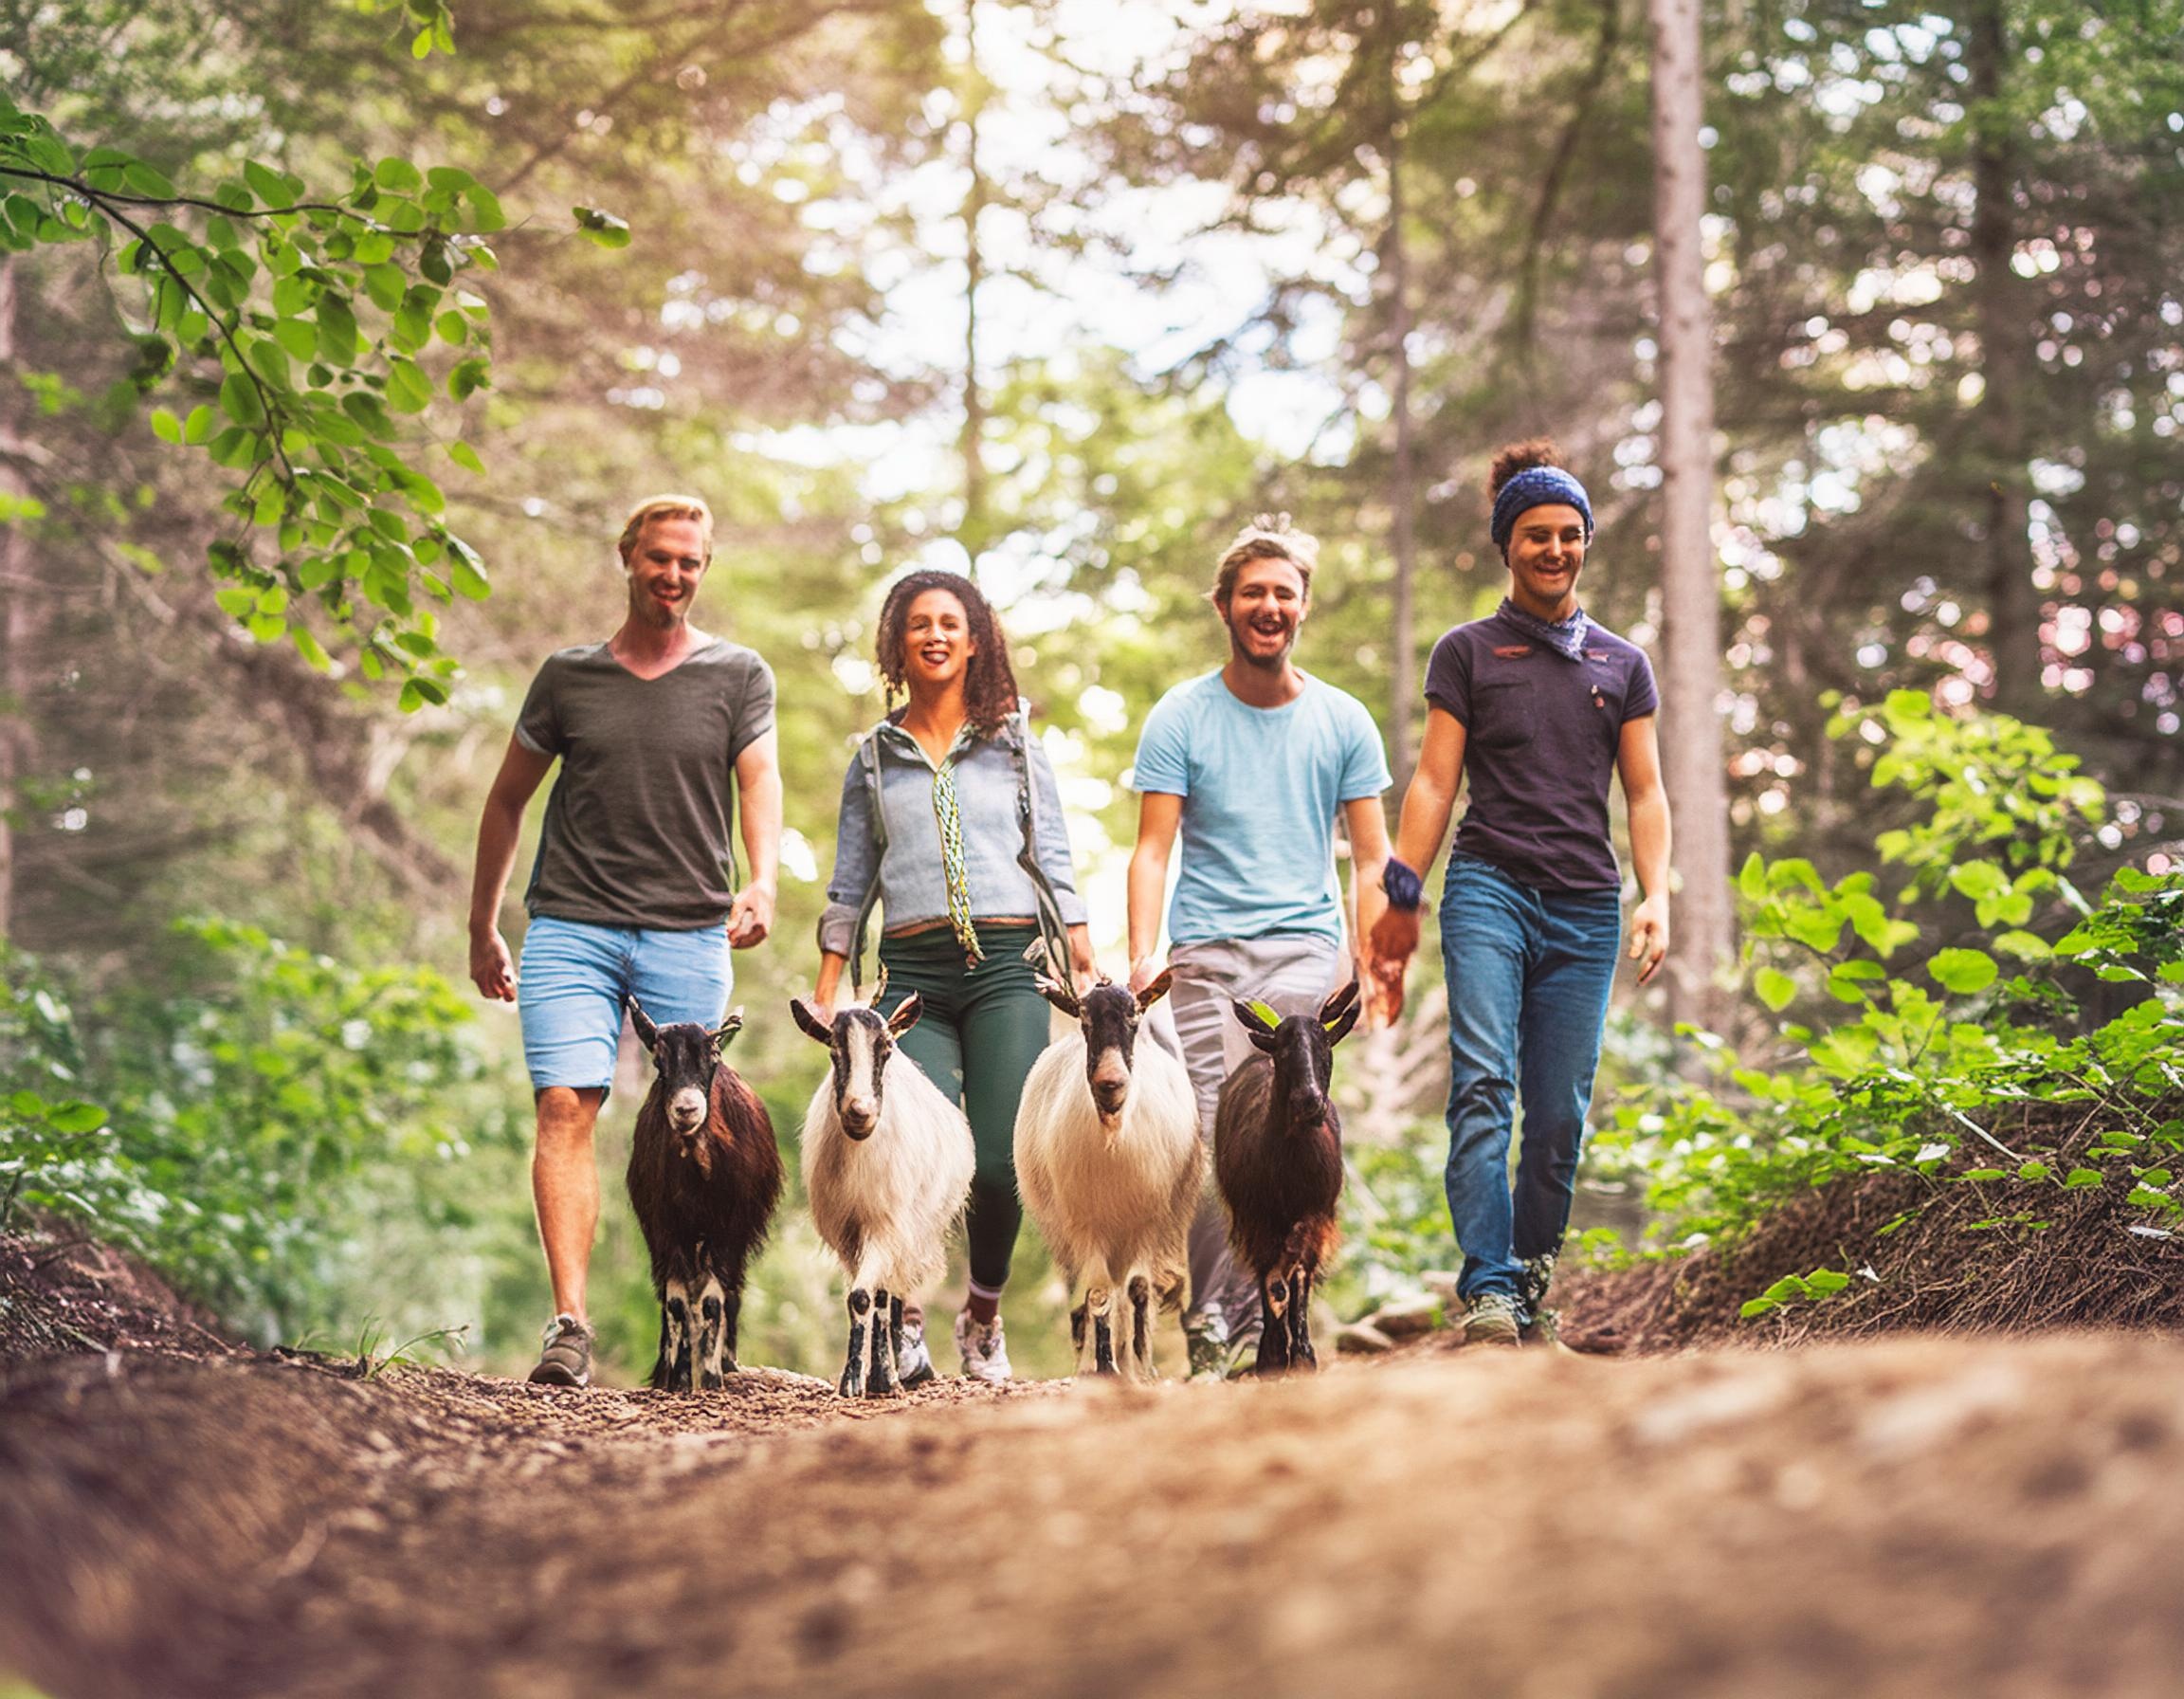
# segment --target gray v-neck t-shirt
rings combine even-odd
[[[515,730],[524,747],[561,761],[525,900],[527,913],[595,924],[642,929],[698,930],[725,923],[737,880],[733,840],[736,758],[774,723],[774,683],[770,669],[754,649],[713,638],[664,675],[646,681],[629,672],[602,642],[561,649],[550,656],[532,683]]]

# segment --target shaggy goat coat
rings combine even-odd
[[[945,1270],[947,1236],[965,1202],[975,1168],[975,1148],[965,1118],[909,1057],[892,1049],[882,1066],[882,1104],[879,1124],[863,1141],[848,1137],[837,1109],[833,1078],[823,1079],[809,1107],[802,1135],[802,1175],[816,1227],[857,1289],[876,1288],[909,1296],[938,1279]]]
[[[1086,1041],[1081,1030],[1063,1036],[1044,1050],[1027,1080],[1015,1129],[1014,1151],[1019,1189],[1029,1212],[1071,1285],[1080,1275],[1106,1273],[1114,1282],[1143,1270],[1161,1292],[1182,1278],[1187,1233],[1202,1190],[1204,1156],[1194,1095],[1184,1065],[1156,1042],[1138,1044],[1131,1069],[1129,1094],[1112,1132],[1104,1125],[1086,1084]]]

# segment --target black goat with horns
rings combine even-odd
[[[1263,1324],[1255,1371],[1261,1375],[1317,1364],[1309,1332],[1309,1298],[1320,1270],[1339,1240],[1337,1212],[1343,1178],[1340,1122],[1331,1096],[1332,1047],[1352,1030],[1362,1010],[1356,977],[1326,999],[1316,1014],[1279,1016],[1264,1002],[1233,1002],[1232,1009],[1260,1052],[1237,1066],[1221,1087],[1216,1114],[1214,1162],[1218,1187],[1229,1213],[1232,1245],[1260,1286]]]
[[[658,1073],[638,1114],[627,1178],[628,1193],[649,1251],[653,1282],[662,1310],[660,1348],[649,1384],[669,1392],[718,1387],[737,1369],[736,1351],[740,1304],[748,1263],[765,1242],[783,1185],[783,1168],[769,1113],[746,1082],[721,1059],[721,1050],[742,1024],[740,1011],[731,1012],[716,1031],[693,1022],[656,1027],[632,997],[627,1004],[637,1037],[653,1057]]]

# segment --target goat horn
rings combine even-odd
[[[888,975],[884,963],[880,963],[878,969],[874,989],[866,1006],[875,1009],[883,996],[887,986]]]

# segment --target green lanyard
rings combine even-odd
[[[984,959],[974,926],[968,886],[966,857],[960,808],[954,776],[955,750],[951,750],[949,757],[936,767],[933,779],[933,804],[940,838],[949,918],[956,936],[965,951],[967,966],[974,966]]]

